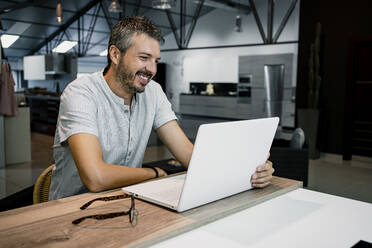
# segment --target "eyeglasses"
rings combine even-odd
[[[92,219],[101,220],[113,218],[126,215],[129,215],[129,221],[133,228],[136,225],[138,221],[138,210],[135,209],[135,203],[134,198],[132,195],[124,194],[125,195],[120,195],[104,197],[97,198],[90,201],[81,206],[80,209],[83,210],[87,209],[93,202],[98,201],[107,201],[116,200],[120,199],[131,198],[131,206],[129,210],[128,211],[116,212],[104,214],[100,214],[85,216],[72,221],[72,225],[73,224],[77,225],[86,219]]]

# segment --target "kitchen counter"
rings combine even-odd
[[[235,94],[231,95],[225,94],[227,95],[220,95],[212,94],[214,95],[203,94],[199,94],[185,93],[181,93],[181,95],[190,96],[194,96],[209,97],[232,97],[236,98],[239,97]]]
[[[38,94],[34,95],[26,94],[25,97],[28,98],[34,99],[49,100],[54,100],[58,101],[60,100],[60,96],[52,95],[48,95]]]
[[[267,103],[265,100],[263,89],[256,92],[255,89],[250,97],[228,96],[207,95],[185,94],[186,93],[180,94],[179,113],[183,115],[191,115],[195,116],[216,118],[232,120],[240,120],[247,119],[264,118],[268,116],[267,111]],[[294,127],[294,123],[295,103],[289,100],[283,100],[282,105],[281,126],[286,127]]]
[[[238,100],[242,97],[230,96],[198,95],[194,95],[180,94],[180,113],[189,115],[202,116],[222,118],[231,119],[248,119],[264,117],[265,115],[264,111],[263,101],[257,102],[251,102],[249,97],[243,97],[248,99],[243,103]]]

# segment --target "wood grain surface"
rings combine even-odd
[[[138,223],[135,227],[131,226],[127,216],[104,220],[87,219],[77,226],[72,224],[73,220],[86,215],[107,213],[128,210],[130,206],[130,199],[125,199],[108,202],[95,202],[86,210],[79,210],[80,206],[88,201],[97,197],[121,194],[121,190],[117,190],[100,193],[88,193],[30,206],[0,213],[0,247],[146,247],[169,238],[201,226],[255,205],[303,186],[301,182],[283,178],[274,177],[271,185],[263,189],[253,189],[180,213],[174,212],[170,210],[136,199],[136,208],[139,212]]]

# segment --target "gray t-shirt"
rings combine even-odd
[[[93,74],[76,79],[67,86],[61,97],[60,107],[54,144],[54,158],[56,165],[52,175],[49,198],[51,200],[87,192],[89,191],[83,184],[80,178],[70,150],[67,141],[70,136],[79,133],[88,133],[98,137],[102,150],[105,163],[128,166],[137,168],[141,168],[144,154],[151,131],[176,118],[169,102],[159,84],[153,81],[148,84],[144,92],[133,97],[131,107],[124,105],[124,100],[113,93],[106,82],[101,71]]]

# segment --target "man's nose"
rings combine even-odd
[[[146,68],[146,70],[154,75],[156,74],[157,70],[157,64],[158,63],[154,62],[150,61],[152,62],[147,63]]]

